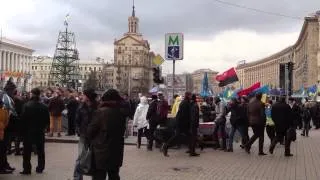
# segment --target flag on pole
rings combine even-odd
[[[244,95],[248,95],[255,90],[259,88],[260,88],[261,84],[262,83],[258,82],[256,83],[250,87],[246,89],[244,89],[238,92],[238,96],[240,97]]]
[[[232,68],[228,70],[223,73],[224,74],[218,75],[216,76],[216,80],[219,81],[219,87],[222,87],[232,83],[235,82],[239,81],[238,77],[236,73],[235,68]]]
[[[68,21],[70,17],[69,13],[65,16],[64,25],[67,26],[68,26]]]
[[[203,97],[207,97],[212,96],[212,93],[209,87],[209,85],[207,73],[206,74],[205,72],[204,77],[202,81],[200,96]]]

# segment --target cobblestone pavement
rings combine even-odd
[[[169,150],[170,158],[162,156],[157,149],[152,152],[145,151],[145,147],[138,149],[134,146],[125,146],[125,152],[124,165],[121,169],[121,178],[125,180],[221,180],[292,180],[320,180],[320,131],[311,131],[311,137],[307,138],[298,136],[298,140],[291,145],[294,156],[289,158],[284,156],[284,148],[280,144],[276,147],[274,155],[269,155],[261,157],[257,155],[257,143],[252,149],[252,153],[249,155],[239,148],[239,144],[235,144],[235,153],[228,153],[214,150],[210,148],[205,148],[200,157],[188,157],[183,150]],[[10,156],[9,160],[11,164],[18,168],[14,175],[0,175],[0,180],[63,180],[72,179],[73,166],[77,155],[77,144],[71,144],[47,143],[46,148],[47,163],[45,173],[40,175],[34,173],[30,176],[21,176],[17,173],[21,170],[21,157]],[[265,138],[265,152],[268,152],[269,139]],[[35,166],[36,158],[33,156],[33,165]]]

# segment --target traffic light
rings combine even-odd
[[[160,76],[160,68],[159,67],[155,67],[154,69],[153,67],[153,79],[154,83],[158,84],[162,84],[164,81],[165,80],[161,77]]]
[[[158,67],[157,68],[153,68],[153,81],[156,83],[160,77],[159,78],[160,74],[160,71]]]
[[[293,76],[294,64],[293,62],[289,62],[287,63],[288,73],[288,95],[290,96],[292,95],[293,81]]]

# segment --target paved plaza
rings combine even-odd
[[[207,148],[202,151],[200,157],[188,157],[184,149],[180,150],[169,150],[169,158],[163,156],[157,149],[152,152],[146,151],[145,146],[138,150],[135,146],[125,146],[125,152],[124,165],[121,169],[121,178],[125,180],[221,180],[281,180],[320,180],[320,131],[312,131],[311,132],[311,137],[307,138],[298,136],[297,141],[292,144],[292,149],[293,157],[284,157],[284,147],[278,144],[274,154],[261,157],[257,155],[257,143],[252,149],[252,153],[249,155],[239,148],[239,144],[235,144],[235,153],[229,153],[216,151],[211,148]],[[17,168],[15,174],[11,175],[0,175],[0,180],[65,180],[72,179],[73,168],[77,152],[77,144],[68,143],[46,143],[46,150],[47,162],[44,174],[36,174],[34,173],[30,176],[22,176],[17,173],[21,171],[22,157],[9,156],[10,163]],[[269,141],[266,137],[265,144],[265,152],[268,152]],[[33,156],[33,165],[36,166],[36,158]],[[84,179],[90,179],[89,177]]]

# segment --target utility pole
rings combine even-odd
[[[174,97],[175,91],[175,60],[176,62],[174,54],[175,52],[175,48],[172,48],[171,52],[172,56],[173,65],[173,69],[172,78],[173,76],[172,83],[172,97]],[[173,100],[174,102],[174,99]]]
[[[285,65],[285,87],[286,97],[286,101],[288,104],[289,96],[289,65],[287,62]]]

